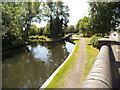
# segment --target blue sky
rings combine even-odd
[[[69,21],[68,25],[76,25],[79,19],[83,18],[83,17],[88,15],[88,10],[89,6],[87,2],[89,0],[62,0],[65,4],[66,6],[67,4],[70,10],[69,13],[70,14]],[[37,27],[41,27],[46,25],[46,23],[44,22],[39,23],[41,24],[37,24],[36,23]]]

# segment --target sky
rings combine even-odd
[[[66,6],[67,4],[70,10],[69,13],[70,14],[69,21],[68,25],[76,25],[78,21],[79,20],[83,18],[83,17],[88,15],[88,10],[89,6],[87,2],[89,0],[62,0],[65,4]],[[46,25],[46,23],[44,22],[39,23],[41,24],[37,24],[36,23],[37,27],[42,27]]]
[[[63,0],[63,1],[67,6],[68,4],[69,9],[70,9],[69,13],[70,13],[69,21],[68,25],[76,25],[79,19],[83,18],[83,17],[88,15],[88,10],[89,6],[87,2],[87,0]]]

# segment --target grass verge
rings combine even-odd
[[[98,54],[99,50],[95,48],[91,45],[90,44],[90,38],[87,38],[86,41],[86,59],[84,64],[82,77],[81,84],[82,86],[82,84],[86,78],[92,67],[93,63],[96,58],[97,54]]]
[[[40,35],[31,35],[33,36],[29,36],[29,41],[32,42],[50,42],[59,41],[64,39],[68,37],[68,35],[66,35],[63,37],[50,38],[50,37],[44,35],[38,36]]]
[[[73,56],[72,54],[68,60],[64,65],[58,72],[52,80],[48,85],[46,88],[63,88],[66,81],[69,75],[73,68],[73,66],[74,66],[77,59],[80,47],[79,46],[80,42],[76,41],[75,41],[77,44],[73,52],[74,54]]]
[[[29,37],[29,40],[33,42],[36,41],[43,41],[43,42],[47,41],[51,41],[53,39],[46,37],[48,36],[41,35],[43,36],[35,35],[36,36],[33,35]]]

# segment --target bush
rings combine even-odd
[[[48,36],[40,35],[42,36],[36,35],[31,35],[33,36],[29,36],[29,40],[32,41],[34,40],[35,42],[37,40],[40,41],[50,41],[52,39],[47,37]],[[35,40],[35,39],[36,39],[36,40]]]
[[[120,28],[116,31],[119,33],[120,33]]]
[[[94,47],[98,47],[99,44],[98,39],[102,37],[92,36],[92,38],[90,42]]]

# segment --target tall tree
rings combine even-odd
[[[29,35],[37,35],[39,32],[39,30],[35,24],[32,24],[31,26],[30,24]]]
[[[3,2],[2,5],[2,36],[3,44],[10,45],[14,45],[21,44],[21,42],[25,42],[24,41],[28,35],[29,29],[31,22],[35,21],[38,22],[36,21],[41,21],[41,10],[43,10],[39,8],[41,3],[42,2]]]
[[[64,35],[64,33],[63,28],[64,30],[67,26],[68,21],[69,22],[68,18],[69,16],[69,12],[68,14],[69,9],[67,5],[66,7],[63,2],[59,1],[54,2],[51,0],[49,0],[46,4],[48,8],[47,9],[48,13],[47,11],[47,17],[49,18],[49,22],[48,22],[50,25],[50,31],[51,37],[55,38],[56,37]]]
[[[30,28],[31,23],[34,21],[37,21],[35,22],[39,21],[40,23],[41,19],[41,12],[42,12],[40,8],[41,2],[24,2],[24,9],[25,11],[24,16],[23,20],[24,18],[25,32],[26,33],[25,37],[28,37],[28,33]],[[38,0],[36,0],[36,1],[37,1]]]
[[[23,9],[21,7],[21,3],[10,2],[8,3],[9,2],[4,3],[6,2],[2,3],[2,36],[3,44],[7,43],[6,44],[7,46],[7,44],[9,45],[16,44],[16,42],[19,43],[21,43],[22,39],[22,33],[21,33],[23,28],[22,19]]]
[[[115,30],[118,25],[119,25],[120,21],[118,20],[120,17],[120,2],[92,2],[88,3],[90,4],[90,10],[91,20],[91,24],[95,30],[97,32],[95,33],[100,33],[104,35],[106,33],[110,32],[111,30]]]
[[[78,31],[79,29],[79,33],[80,32],[85,36],[91,32],[90,27],[90,17],[85,17],[87,16],[84,17],[78,21],[77,26],[76,24]]]
[[[71,25],[67,27],[66,32],[67,33],[72,33],[76,32],[75,26],[73,25]]]

